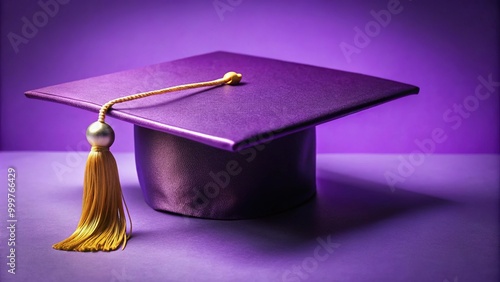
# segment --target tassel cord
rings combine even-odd
[[[233,72],[228,72],[223,78],[217,79],[210,81],[180,85],[156,90],[143,92],[127,96],[114,99],[108,102],[102,106],[99,112],[98,122],[105,122],[105,116],[107,112],[112,106],[116,104],[134,100],[156,95],[185,90],[197,88],[213,86],[217,86],[223,84],[238,84],[242,76]]]

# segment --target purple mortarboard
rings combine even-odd
[[[214,79],[232,70],[243,75],[240,85],[223,85],[179,91],[163,95],[158,95],[114,105],[107,111],[108,115],[134,124],[136,168],[145,200],[153,209],[197,217],[219,219],[238,219],[264,216],[297,206],[315,195],[315,126],[322,123],[419,91],[418,87],[389,80],[354,73],[227,52],[215,52],[136,69],[42,88],[26,92],[27,97],[53,101],[97,112],[110,100],[141,92]]]

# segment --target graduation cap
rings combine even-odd
[[[104,122],[106,116],[111,116],[134,124],[135,154],[138,177],[146,201],[153,209],[191,216],[215,219],[238,219],[258,217],[282,211],[299,205],[315,195],[315,126],[322,123],[419,91],[418,87],[389,80],[354,73],[227,52],[215,52],[137,69],[110,74],[52,86],[26,92],[27,97],[58,102],[99,113],[99,119],[87,129],[87,138],[92,146],[87,163],[84,184],[82,215],[76,231],[67,239],[53,246],[57,249],[80,251],[114,250],[127,241],[126,205],[123,199],[115,161],[108,149],[114,139],[113,129]]]

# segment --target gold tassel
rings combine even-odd
[[[87,130],[87,139],[92,147],[87,160],[84,179],[82,213],[76,231],[66,239],[53,245],[53,248],[59,250],[88,252],[116,250],[121,244],[124,249],[132,231],[132,224],[129,212],[122,193],[116,162],[109,149],[115,138],[113,129],[104,122],[107,111],[115,104],[155,95],[188,89],[226,84],[237,85],[243,76],[234,72],[227,72],[223,78],[210,81],[182,85],[140,93],[115,99],[108,102],[101,107],[98,120],[89,126]],[[129,235],[126,231],[127,225],[125,214],[125,209],[131,225]]]
[[[114,133],[110,126],[104,123],[96,122],[90,126],[87,132],[87,138],[92,145],[92,148],[87,160],[84,179],[82,211],[81,217],[76,230],[70,237],[52,246],[57,250],[77,251],[110,251],[115,250],[122,244],[124,249],[128,238],[126,231],[126,219],[122,201],[125,205],[128,215],[128,209],[123,198],[116,162],[109,148],[114,140]]]

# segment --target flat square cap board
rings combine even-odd
[[[215,79],[230,71],[241,73],[243,77],[239,86],[226,85],[169,93],[113,105],[108,115],[134,124],[136,162],[139,179],[146,202],[155,209],[204,218],[232,219],[257,217],[281,211],[300,204],[315,194],[315,130],[314,126],[406,95],[419,93],[418,87],[389,80],[348,72],[258,57],[225,52],[216,52],[121,72],[46,87],[26,92],[27,97],[53,101],[97,112],[102,105],[113,99],[137,93],[178,85]]]

